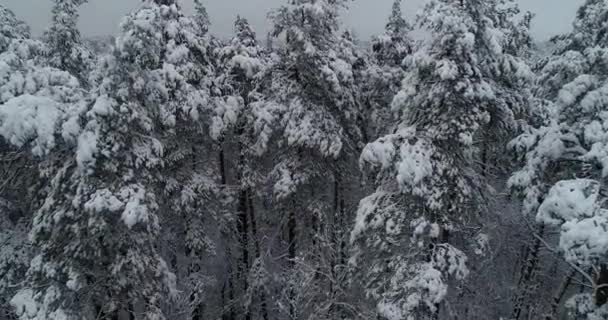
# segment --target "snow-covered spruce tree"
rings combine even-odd
[[[541,84],[536,95],[540,98],[546,99],[554,102],[563,86],[582,74],[588,73],[591,66],[584,52],[593,47],[600,46],[604,46],[608,39],[608,28],[605,24],[605,1],[599,0],[597,1],[586,1],[584,5],[578,10],[576,19],[573,24],[574,30],[569,34],[558,36],[552,39],[555,44],[556,48],[553,55],[544,59],[540,62],[539,83]]]
[[[15,212],[15,208],[11,206],[10,202],[0,197],[0,225],[2,232],[0,236],[0,276],[0,319],[11,319],[14,315],[12,308],[8,303],[21,283],[29,264],[31,257],[31,251],[27,239],[27,220],[17,216],[18,212]]]
[[[77,132],[77,126],[72,126],[77,116],[77,109],[85,94],[75,78],[66,72],[49,67],[43,63],[46,49],[43,43],[28,38],[29,33],[26,25],[16,19],[10,11],[0,7],[1,14],[0,85],[0,175],[2,182],[0,188],[0,217],[2,233],[0,243],[0,313],[9,310],[8,302],[16,292],[25,285],[23,279],[34,249],[27,240],[27,228],[31,223],[33,211],[37,209],[45,192],[43,181],[54,172],[57,163],[61,163],[61,152],[50,155],[51,150],[64,150],[67,141],[72,141]]]
[[[29,26],[22,21],[18,19],[13,12],[4,6],[0,4],[0,53],[6,51],[13,40],[18,39],[26,39],[30,38],[30,30]]]
[[[448,293],[450,279],[463,280],[467,275],[467,254],[474,251],[474,233],[479,231],[479,217],[486,212],[487,187],[479,175],[475,149],[476,140],[489,130],[505,130],[513,126],[514,115],[510,101],[517,93],[503,80],[507,77],[517,84],[521,74],[528,75],[529,69],[517,58],[505,52],[508,36],[496,20],[498,1],[465,1],[438,0],[427,3],[417,21],[430,35],[412,56],[406,58],[407,71],[402,90],[393,100],[393,109],[398,119],[392,133],[368,145],[361,156],[361,165],[370,168],[377,187],[376,192],[362,200],[351,240],[354,246],[352,261],[370,298],[375,302],[379,315],[387,319],[436,319]]]
[[[160,254],[161,244],[158,240],[161,229],[160,221],[182,219],[181,212],[192,214],[182,223],[195,228],[204,223],[192,223],[208,212],[189,212],[187,208],[200,209],[212,182],[190,161],[195,149],[182,152],[195,144],[194,128],[201,126],[197,122],[209,105],[208,91],[199,86],[206,75],[205,66],[197,58],[206,48],[195,35],[195,24],[183,15],[175,2],[146,1],[141,9],[124,18],[113,54],[104,61],[105,76],[91,96],[93,101],[81,116],[83,128],[78,137],[78,149],[66,160],[63,169],[51,179],[49,194],[44,205],[36,214],[31,238],[41,251],[28,270],[29,286],[18,293],[13,301],[22,319],[93,319],[123,310],[144,314],[147,319],[164,319],[166,314],[160,307],[175,293],[175,277]],[[205,235],[198,229],[186,232],[187,246],[194,255],[204,248]],[[180,212],[172,206],[183,200]],[[185,288],[200,288],[200,282]]]
[[[162,225],[162,247],[163,255],[177,275],[177,285],[180,293],[177,302],[166,305],[168,314],[186,313],[195,320],[210,317],[207,310],[215,307],[209,293],[216,284],[214,277],[225,276],[212,273],[210,269],[216,258],[215,241],[219,240],[219,233],[226,233],[231,226],[230,206],[234,193],[226,184],[222,165],[217,163],[217,143],[218,127],[232,119],[233,103],[221,97],[220,86],[216,84],[217,58],[215,52],[219,44],[208,32],[209,18],[202,3],[198,2],[193,17],[184,17],[180,9],[169,18],[176,19],[164,27],[167,34],[165,49],[161,49],[162,67],[158,72],[167,76],[165,85],[168,95],[162,100],[169,112],[175,114],[175,124],[161,127],[168,132],[162,140],[164,147],[164,162],[160,179],[164,188],[162,196],[163,200],[159,211]],[[176,6],[172,0],[168,7]]]
[[[211,21],[206,8],[201,0],[194,0],[195,9],[195,13],[193,16],[197,27],[197,31],[199,35],[203,36],[207,34],[209,30],[210,24],[211,26]]]
[[[532,111],[531,105],[538,102],[534,101],[532,93],[533,83],[535,76],[528,65],[532,48],[530,25],[533,16],[528,12],[522,14],[517,4],[512,0],[498,0],[486,2],[471,11],[472,17],[480,20],[480,29],[476,37],[483,39],[487,53],[479,55],[479,63],[480,69],[491,84],[495,84],[493,93],[495,96],[493,105],[488,109],[490,120],[483,129],[477,139],[476,145],[479,150],[479,159],[483,166],[483,175],[490,173],[501,175],[505,172],[492,172],[500,160],[504,160],[505,145],[519,132]],[[471,5],[475,7],[474,0]]]
[[[340,40],[338,15],[349,1],[309,0],[296,0],[274,11],[271,15],[274,23],[272,35],[285,40],[285,45],[272,59],[271,65],[263,74],[251,108],[256,117],[255,124],[256,142],[251,146],[257,154],[263,155],[269,150],[276,154],[269,158],[272,164],[270,175],[274,197],[274,212],[280,212],[271,228],[282,231],[284,236],[281,246],[285,251],[287,259],[282,259],[283,272],[274,285],[280,290],[279,299],[275,299],[273,308],[277,308],[287,318],[331,318],[341,311],[336,297],[331,296],[330,281],[323,281],[324,275],[319,268],[320,238],[325,233],[339,227],[337,217],[341,213],[332,206],[335,193],[346,194],[352,174],[357,171],[354,156],[359,152],[361,137],[359,107],[356,101],[352,65],[335,46]],[[335,185],[329,190],[326,185]]]
[[[404,61],[405,57],[412,53],[414,42],[409,35],[412,28],[402,15],[401,6],[401,0],[395,0],[390,17],[383,34],[372,39],[372,50],[370,59],[363,73],[361,95],[367,118],[371,119],[367,134],[375,139],[382,135],[389,133],[385,124],[392,120],[390,105],[395,95],[400,89],[405,70]]]
[[[86,84],[92,57],[91,52],[82,44],[79,30],[77,24],[79,16],[78,11],[80,6],[89,0],[53,0],[52,17],[52,23],[49,29],[45,32],[44,37],[46,43],[48,47],[48,57],[50,65],[56,68],[67,71]]]
[[[577,319],[601,319],[608,314],[606,304],[608,293],[605,288],[607,281],[608,248],[603,241],[607,238],[608,218],[605,207],[606,147],[607,143],[606,104],[608,97],[608,26],[608,1],[588,0],[579,10],[571,33],[558,38],[559,45],[554,55],[545,60],[540,75],[538,95],[551,102],[547,118],[542,125],[530,129],[512,142],[511,147],[522,155],[523,167],[512,176],[509,182],[511,187],[523,197],[525,214],[536,216],[536,221],[547,228],[560,230],[559,241],[556,245],[540,239],[545,246],[563,255],[565,261],[586,283],[591,291],[572,297],[566,305],[571,308],[571,317]]]
[[[224,92],[231,95],[236,98],[242,100],[243,104],[249,105],[250,98],[249,96],[256,84],[255,80],[259,73],[263,68],[265,64],[265,54],[262,48],[258,44],[255,31],[251,27],[247,19],[238,16],[234,24],[235,36],[224,46],[218,50],[219,63],[223,68],[219,75],[219,81]]]
[[[372,41],[372,50],[378,62],[382,65],[402,66],[403,61],[406,56],[412,53],[413,43],[409,36],[412,28],[403,16],[401,8],[402,0],[395,0],[393,4],[391,14],[385,28],[384,34],[375,37]]]
[[[232,173],[235,186],[237,190],[236,202],[235,228],[238,244],[235,248],[237,252],[236,265],[234,276],[237,280],[238,292],[235,297],[245,319],[256,318],[256,313],[267,320],[268,312],[266,293],[268,290],[264,281],[258,277],[266,273],[266,259],[262,255],[258,228],[260,220],[254,203],[262,196],[260,189],[264,173],[262,161],[251,146],[256,143],[255,122],[258,116],[252,106],[252,93],[256,88],[259,78],[267,64],[266,52],[258,45],[255,32],[246,19],[238,16],[234,24],[235,36],[217,52],[219,68],[217,79],[228,108],[218,108],[213,127],[216,137],[222,144],[222,154],[226,169]]]
[[[370,120],[369,114],[373,112],[368,104],[371,94],[377,94],[372,99],[387,95],[386,88],[378,89],[384,93],[377,92],[371,92],[379,87],[369,88],[377,84],[370,80],[370,71],[376,64],[372,59],[367,49],[363,47],[352,30],[347,29],[341,34],[340,38],[335,47],[337,54],[348,66],[352,73],[352,86],[349,90],[355,102],[358,112],[355,124],[361,131],[358,143],[362,146],[375,138],[376,126],[380,125],[377,118]],[[390,105],[390,100],[386,100]],[[374,74],[375,77],[380,74]],[[381,79],[372,79],[376,81]]]

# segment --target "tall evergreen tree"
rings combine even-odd
[[[194,0],[195,8],[194,20],[198,29],[198,33],[203,36],[207,34],[209,30],[210,24],[211,26],[211,21],[206,8],[201,0]]]
[[[30,30],[29,26],[22,21],[18,19],[13,12],[4,6],[0,4],[0,53],[6,51],[13,40],[20,39],[26,39],[30,38]]]
[[[272,158],[272,168],[270,172],[276,208],[284,215],[274,218],[284,222],[273,227],[283,229],[284,240],[282,246],[287,254],[281,279],[281,299],[277,303],[285,317],[292,319],[303,317],[332,317],[341,307],[331,295],[330,283],[319,278],[321,274],[319,258],[323,233],[337,225],[339,210],[333,210],[330,200],[333,193],[341,193],[348,180],[343,177],[353,172],[353,156],[361,146],[360,110],[354,95],[355,90],[352,66],[341,50],[334,49],[336,43],[340,42],[338,15],[345,8],[348,1],[308,0],[296,0],[273,12],[271,16],[274,23],[273,36],[285,38],[285,47],[280,50],[263,76],[253,109],[258,116],[256,127],[257,137],[254,147],[260,155],[270,150],[281,155]],[[335,185],[334,190],[319,188],[331,183]],[[314,301],[328,301],[327,305],[323,308]],[[316,280],[311,282],[306,281],[311,277]],[[331,313],[324,311],[328,305]]]
[[[234,25],[235,36],[217,52],[219,69],[217,81],[224,96],[226,108],[219,108],[214,120],[213,131],[215,138],[221,141],[226,170],[231,172],[236,190],[235,230],[238,241],[235,268],[233,276],[238,279],[239,292],[235,296],[245,318],[250,320],[257,313],[268,320],[268,308],[266,295],[267,289],[261,275],[265,274],[266,260],[260,246],[261,239],[258,228],[260,220],[254,203],[260,195],[261,177],[264,173],[262,161],[251,146],[256,142],[255,123],[257,116],[252,104],[252,95],[257,85],[261,73],[266,67],[267,60],[266,54],[258,44],[255,32],[246,20],[238,15]]]
[[[61,126],[77,116],[77,110],[84,94],[76,79],[64,71],[48,67],[42,58],[46,51],[44,44],[38,41],[29,39],[29,26],[18,20],[10,10],[0,6],[0,93],[0,192],[0,248],[0,318],[10,309],[8,303],[14,294],[25,285],[23,279],[30,264],[31,257],[37,251],[26,238],[32,221],[32,213],[40,204],[40,200],[45,194],[45,180],[56,168],[56,164],[61,161],[62,146],[77,134],[70,125]],[[14,314],[10,311],[7,317],[13,318]]]
[[[474,250],[470,230],[478,230],[479,216],[485,213],[487,206],[487,189],[476,165],[474,147],[477,137],[490,128],[489,123],[510,125],[514,117],[507,98],[516,93],[500,81],[496,72],[506,61],[514,62],[511,73],[529,70],[515,58],[504,53],[507,38],[494,19],[497,1],[467,1],[435,0],[428,3],[419,17],[419,24],[431,34],[411,57],[406,58],[407,71],[402,90],[393,100],[393,109],[398,119],[393,133],[368,145],[361,156],[362,165],[371,167],[372,178],[376,181],[377,191],[361,202],[352,238],[355,248],[353,262],[361,277],[368,294],[377,304],[377,312],[386,319],[437,319],[440,313],[441,304],[447,298],[449,278],[461,280],[468,276],[467,254]],[[491,130],[502,130],[497,126]]]
[[[166,205],[175,204],[175,196],[184,202],[180,209],[190,214],[185,222],[188,226],[201,227],[201,211],[189,212],[186,207],[200,207],[210,187],[210,180],[199,172],[177,172],[168,169],[185,168],[191,158],[183,155],[177,147],[198,143],[197,138],[185,125],[199,127],[198,120],[210,107],[208,88],[202,85],[207,75],[203,61],[197,60],[206,48],[195,35],[196,27],[193,21],[185,17],[175,3],[147,1],[140,9],[125,18],[113,54],[105,60],[103,81],[92,93],[92,102],[81,113],[82,128],[77,140],[78,146],[66,159],[60,171],[52,178],[47,199],[35,216],[31,237],[41,251],[28,271],[29,288],[21,290],[13,299],[22,319],[94,319],[100,315],[110,315],[120,310],[129,310],[132,314],[139,305],[147,319],[161,319],[165,317],[163,303],[176,295],[175,276],[161,255],[158,238],[164,225],[159,222],[170,219]],[[193,233],[187,229],[186,244],[194,256],[206,239],[198,227]]]
[[[414,43],[409,34],[412,28],[402,15],[401,6],[402,0],[394,0],[392,11],[383,34],[372,39],[372,56],[363,74],[362,82],[362,99],[365,104],[367,117],[371,119],[367,134],[376,138],[388,132],[385,123],[392,121],[390,105],[394,97],[400,89],[405,70],[404,59],[413,52]]]
[[[84,83],[87,82],[89,63],[90,65],[91,54],[84,46],[81,41],[80,32],[77,25],[79,17],[78,10],[88,0],[53,0],[52,17],[52,23],[50,28],[45,32],[44,37],[48,47],[49,61],[50,65],[56,68],[67,71]]]
[[[587,0],[579,10],[571,33],[556,39],[558,47],[554,55],[544,61],[540,76],[538,93],[540,97],[549,100],[550,108],[545,114],[547,118],[536,127],[531,128],[511,143],[512,148],[520,154],[524,166],[510,178],[509,185],[523,197],[525,214],[536,216],[536,221],[547,228],[560,229],[559,244],[552,244],[536,235],[544,245],[562,254],[566,262],[585,282],[592,290],[573,297],[567,304],[571,309],[573,319],[595,319],[605,317],[608,313],[606,305],[608,292],[604,287],[608,281],[606,247],[601,239],[605,239],[608,222],[604,206],[604,179],[606,175],[605,129],[608,65],[606,61],[608,41],[606,19],[608,15],[608,1]]]
[[[385,28],[384,34],[373,39],[372,48],[378,62],[383,65],[401,66],[405,57],[412,52],[412,41],[409,37],[412,28],[408,23],[403,16],[401,8],[402,0],[395,0],[393,3],[391,14]]]

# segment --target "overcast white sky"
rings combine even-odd
[[[255,26],[259,34],[265,34],[268,27],[266,16],[269,10],[287,2],[286,0],[204,0],[207,6],[213,23],[212,32],[222,37],[228,37],[232,32],[233,21],[237,14],[244,16]],[[539,40],[544,40],[553,35],[565,32],[569,30],[577,9],[585,0],[518,0],[523,10],[529,10],[537,14],[533,31],[535,37]],[[89,0],[89,3],[83,6],[81,14],[81,31],[86,35],[105,35],[115,33],[121,18],[127,13],[137,8],[142,0]],[[355,30],[362,40],[374,34],[381,32],[391,7],[393,0],[355,0],[345,18],[345,25]],[[34,33],[39,34],[49,25],[51,0],[0,0],[0,3],[11,9],[22,19],[29,23]],[[425,0],[404,0],[404,9],[407,16],[412,18]],[[192,0],[180,0],[185,10],[190,12],[192,7]]]

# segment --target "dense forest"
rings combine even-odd
[[[111,41],[85,39],[78,30],[79,8],[88,0],[47,0],[53,3],[51,26],[39,38],[10,10],[0,4],[0,319],[39,320],[500,320],[608,320],[608,161],[608,0],[587,0],[577,13],[570,33],[552,38],[549,53],[539,48],[529,31],[535,15],[521,11],[513,0],[428,0],[412,22],[405,18],[400,0],[395,1],[383,34],[362,41],[340,23],[350,0],[292,0],[270,12],[271,33],[259,37],[245,18],[236,17],[232,39],[221,39],[208,31],[212,20],[201,0],[196,0],[193,14],[184,14],[178,0],[144,0],[138,9],[125,17]]]

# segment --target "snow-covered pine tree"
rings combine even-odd
[[[218,138],[222,143],[222,152],[231,155],[232,160],[226,161],[226,168],[234,177],[234,184],[238,191],[235,218],[238,243],[236,247],[238,253],[237,266],[235,274],[241,291],[235,298],[239,299],[246,319],[256,318],[256,314],[268,319],[268,311],[265,280],[259,277],[266,274],[266,257],[262,257],[260,244],[261,238],[258,233],[259,217],[254,204],[263,193],[259,192],[264,172],[261,160],[252,147],[257,138],[254,132],[256,115],[251,103],[253,99],[252,94],[258,83],[259,77],[267,65],[266,53],[258,44],[255,32],[245,18],[238,16],[234,25],[235,35],[228,43],[218,50],[218,56],[220,69],[217,80],[222,89],[226,105],[233,108],[217,109],[222,112],[216,115],[215,121]]]
[[[430,34],[414,54],[405,59],[407,71],[402,88],[393,101],[393,108],[398,120],[394,126],[394,132],[368,145],[361,156],[361,165],[370,168],[377,187],[376,192],[362,200],[351,241],[355,247],[352,262],[361,277],[369,297],[375,302],[379,315],[387,319],[437,319],[442,305],[448,294],[450,279],[462,280],[468,275],[467,256],[476,246],[474,233],[480,231],[479,218],[487,209],[487,186],[479,174],[474,147],[478,138],[489,130],[504,130],[512,125],[514,117],[510,100],[516,93],[498,77],[512,76],[515,82],[521,72],[528,77],[529,69],[519,59],[506,53],[507,33],[494,19],[497,14],[497,1],[476,1],[431,0],[427,4],[418,18],[419,25]],[[505,75],[496,72],[505,69]],[[500,124],[490,128],[489,123]]]
[[[201,210],[213,185],[192,155],[196,150],[191,148],[185,156],[182,151],[198,144],[197,130],[201,116],[210,109],[209,92],[204,85],[207,72],[204,61],[198,59],[206,49],[203,40],[196,37],[195,22],[184,16],[174,1],[146,1],[141,8],[124,19],[113,54],[104,61],[105,76],[92,94],[92,101],[81,114],[82,130],[77,138],[78,148],[68,156],[60,171],[51,179],[49,194],[43,206],[36,214],[31,236],[41,252],[34,260],[28,272],[29,286],[18,293],[13,301],[22,319],[93,319],[114,314],[119,310],[143,313],[147,319],[164,319],[163,304],[175,295],[175,277],[161,256],[160,221],[177,220],[197,230],[185,231],[186,245],[199,260],[190,263],[199,263],[206,238],[201,228],[201,217],[211,212]],[[194,284],[183,281],[188,300],[194,295],[192,288],[201,289],[201,283],[194,276]]]
[[[330,281],[322,281],[318,257],[320,245],[319,238],[336,226],[335,211],[332,205],[332,194],[341,191],[326,189],[326,185],[348,185],[347,181],[337,174],[350,175],[349,168],[356,168],[353,155],[359,152],[362,136],[359,123],[359,108],[353,92],[355,92],[352,65],[335,46],[340,40],[338,16],[341,10],[345,8],[348,1],[310,0],[296,0],[274,11],[271,16],[274,23],[273,36],[285,40],[284,45],[272,59],[272,65],[263,73],[259,90],[251,108],[256,115],[255,125],[256,143],[252,146],[261,156],[268,150],[273,151],[271,175],[275,211],[284,213],[275,218],[276,223],[271,227],[277,230],[283,229],[284,240],[282,246],[287,254],[282,266],[284,271],[277,284],[281,291],[281,299],[275,302],[282,314],[291,319],[306,317],[318,318],[331,317],[340,309],[334,297],[330,297]],[[322,307],[314,301],[326,301]],[[324,311],[328,305],[331,315]],[[307,281],[311,276],[315,281]]]
[[[67,71],[79,79],[83,84],[87,83],[92,56],[91,52],[82,44],[81,39],[80,32],[77,25],[79,17],[78,11],[81,6],[89,0],[53,0],[52,17],[52,23],[49,29],[45,32],[44,37],[46,43],[48,47],[48,57],[50,65],[61,70]]]
[[[394,0],[392,8],[391,14],[385,28],[385,33],[372,39],[372,48],[374,55],[379,63],[383,65],[402,66],[404,60],[406,56],[412,53],[413,43],[409,36],[412,28],[403,16],[401,6],[403,0]]]
[[[383,34],[372,39],[372,49],[371,56],[363,74],[361,96],[365,106],[366,117],[371,120],[368,126],[367,134],[375,139],[382,135],[389,133],[388,129],[385,124],[392,121],[390,105],[394,97],[400,89],[405,70],[404,59],[413,51],[414,41],[409,37],[412,27],[403,16],[401,8],[402,0],[394,0],[392,11]]]
[[[371,56],[363,74],[361,94],[365,107],[366,117],[371,120],[368,126],[367,134],[375,139],[382,135],[389,133],[385,124],[392,121],[390,105],[401,86],[405,70],[404,60],[413,50],[414,42],[410,37],[412,27],[403,16],[401,9],[402,0],[395,0],[383,34],[372,38]]]
[[[160,179],[165,187],[163,191],[164,204],[160,210],[163,229],[163,242],[167,244],[163,249],[163,255],[177,275],[177,282],[180,293],[177,303],[167,304],[170,313],[185,313],[194,319],[206,319],[208,310],[214,306],[209,293],[216,284],[214,277],[223,275],[213,274],[210,269],[217,257],[215,242],[219,240],[218,232],[227,233],[231,225],[229,204],[234,194],[222,179],[223,167],[217,163],[216,143],[217,121],[226,121],[230,116],[217,116],[232,108],[232,104],[225,102],[221,97],[220,87],[216,82],[217,57],[215,53],[220,44],[208,32],[209,18],[202,3],[197,1],[193,17],[184,17],[181,10],[175,17],[180,29],[176,34],[173,24],[167,24],[167,43],[163,59],[167,75],[169,95],[165,102],[176,115],[174,125],[168,129],[170,133],[163,139],[164,149],[164,165]],[[175,76],[171,75],[170,68],[175,68]]]
[[[370,85],[369,71],[376,63],[367,50],[361,44],[353,30],[347,29],[342,33],[338,42],[335,47],[337,53],[352,71],[352,85],[348,89],[354,100],[358,109],[357,119],[355,124],[361,131],[361,135],[359,143],[365,144],[371,140],[370,136],[374,134],[375,126],[378,125],[377,121],[370,121],[369,115],[370,111],[368,100],[372,94],[383,95],[378,92],[372,92],[368,85]],[[385,88],[379,89],[384,90]]]
[[[608,250],[603,239],[607,238],[608,218],[604,204],[605,200],[606,154],[606,102],[608,98],[608,23],[608,1],[588,0],[578,11],[572,32],[556,39],[558,47],[554,55],[544,61],[540,75],[538,95],[551,103],[546,120],[537,127],[531,128],[512,142],[511,147],[521,155],[523,167],[512,176],[509,185],[522,196],[524,212],[535,217],[538,223],[550,229],[560,229],[559,242],[555,245],[547,240],[539,239],[548,248],[562,254],[566,262],[584,281],[591,290],[573,297],[565,304],[571,309],[573,319],[598,319],[606,317],[608,310],[606,304],[608,292],[605,288],[608,281]]]
[[[222,72],[219,72],[219,82],[226,95],[230,95],[235,98],[241,100],[243,104],[248,105],[251,99],[249,96],[255,87],[257,76],[264,67],[266,58],[263,50],[258,44],[256,34],[246,19],[238,16],[234,24],[235,35],[228,43],[218,50],[219,63],[223,68]],[[224,128],[220,128],[222,131],[234,124],[228,123]]]
[[[495,99],[494,106],[489,107],[490,121],[482,131],[478,139],[477,145],[484,175],[493,174],[502,175],[506,172],[494,170],[500,161],[505,161],[503,156],[506,150],[506,144],[517,134],[521,132],[521,128],[532,113],[532,105],[538,102],[533,99],[532,89],[536,77],[529,66],[533,44],[530,31],[530,26],[533,15],[528,12],[522,13],[517,4],[514,0],[487,1],[479,12],[473,15],[486,15],[487,22],[482,22],[482,29],[486,28],[485,34],[479,32],[478,37],[485,38],[488,54],[481,54],[479,64],[490,83],[495,82]],[[500,35],[492,35],[492,29],[496,30]],[[498,48],[498,54],[491,53]],[[505,167],[504,163],[499,167]]]
[[[194,19],[197,26],[198,32],[199,34],[204,36],[208,33],[210,25],[211,25],[211,21],[206,8],[201,0],[194,0],[195,10]]]
[[[13,12],[4,6],[0,4],[0,53],[6,51],[13,40],[20,39],[26,39],[30,38],[30,29],[28,25],[22,21],[17,18]]]
[[[27,228],[31,223],[33,211],[37,209],[45,192],[43,181],[54,172],[61,160],[66,144],[77,135],[77,126],[72,125],[77,118],[79,105],[85,95],[77,80],[67,72],[48,67],[42,58],[47,50],[44,44],[38,41],[29,39],[28,27],[5,8],[0,6],[0,77],[0,175],[2,182],[0,188],[0,217],[2,233],[0,244],[0,310],[8,310],[7,303],[18,290],[25,286],[23,279],[28,268],[31,256],[35,251],[27,239]],[[51,151],[57,152],[50,156]]]

